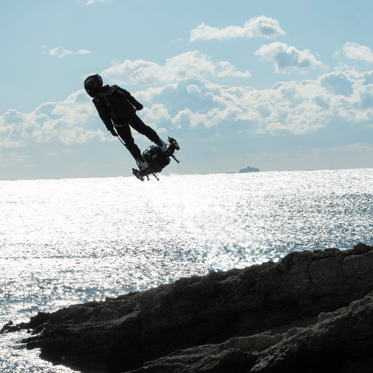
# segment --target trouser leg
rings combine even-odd
[[[139,161],[144,162],[141,152],[137,145],[135,144],[134,139],[132,135],[131,130],[129,125],[125,125],[124,127],[116,127],[116,130],[118,134],[124,142],[126,147],[134,158]]]
[[[148,126],[136,115],[135,115],[130,125],[138,132],[143,135],[147,137],[150,141],[154,142],[156,145],[161,146],[163,145],[158,135],[152,128]]]

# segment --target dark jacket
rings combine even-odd
[[[97,110],[100,117],[106,126],[109,131],[113,131],[113,124],[122,125],[131,121],[131,117],[125,117],[127,118],[122,117],[118,118],[114,115],[108,104],[104,95],[106,93],[113,89],[119,89],[126,97],[129,102],[133,105],[136,110],[141,110],[143,107],[129,92],[122,88],[116,85],[112,86],[106,85],[101,90],[92,100]]]

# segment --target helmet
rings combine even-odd
[[[84,87],[87,93],[92,97],[93,97],[99,92],[103,85],[103,81],[101,76],[97,74],[93,75],[92,75],[86,78],[84,82]]]

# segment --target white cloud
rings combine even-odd
[[[193,84],[190,85],[186,88],[188,93],[193,93],[200,94],[201,92],[201,91],[197,85]]]
[[[286,43],[275,42],[267,45],[263,45],[260,49],[255,52],[255,55],[261,56],[264,60],[272,62],[274,65],[276,72],[283,73],[292,68],[295,69],[300,69],[321,67],[323,66],[322,62],[318,61],[315,57],[310,51],[306,49],[301,51],[292,46],[288,46]]]
[[[193,112],[189,109],[187,108],[178,112],[174,118],[172,119],[172,123],[178,127],[179,128],[181,128],[182,123],[186,122],[190,124],[190,127],[196,127],[200,125],[203,126],[209,127],[213,125],[210,118],[210,120],[209,121],[208,115],[203,113],[198,112]]]
[[[279,83],[269,89],[256,89],[249,87],[231,87],[214,84],[203,78],[188,78],[159,87],[132,93],[145,107],[139,114],[146,124],[156,127],[158,132],[170,129],[184,131],[215,127],[222,137],[226,128],[229,128],[230,136],[244,136],[245,134],[278,133],[301,134],[317,130],[337,121],[354,124],[361,123],[367,126],[373,124],[373,71],[361,73],[351,70],[324,74],[316,80],[293,81]],[[28,114],[12,109],[0,116],[0,147],[13,148],[25,146],[31,143],[43,143],[84,144],[97,141],[108,141],[112,139],[98,116],[95,108],[85,91],[81,90],[60,102],[47,102]]]
[[[88,5],[96,3],[105,3],[111,1],[109,0],[88,0],[86,4]]]
[[[250,72],[246,71],[242,72],[237,70],[237,68],[226,61],[213,62],[210,57],[197,51],[191,51],[166,59],[164,67],[152,62],[141,60],[131,61],[133,60],[126,60],[122,63],[113,62],[111,67],[103,71],[101,74],[104,78],[120,80],[124,83],[135,85],[148,85],[163,84],[176,81],[180,79],[198,77],[210,77],[208,76],[221,77],[229,76],[236,77],[251,77]]]
[[[167,109],[162,103],[152,105],[150,108],[144,108],[139,114],[144,122],[150,126],[156,128],[158,124],[168,120],[170,119],[170,116]]]
[[[368,126],[373,119],[373,72],[360,74],[355,71],[346,71],[323,74],[319,79],[278,83],[270,89],[257,90],[250,87],[229,87],[213,84],[204,79],[188,79],[169,84],[162,88],[155,88],[136,93],[136,97],[145,103],[152,105],[162,102],[167,110],[172,125],[178,128],[193,128],[219,126],[219,132],[228,124],[233,130],[235,122],[242,132],[244,127],[250,133],[272,133],[285,132],[293,134],[299,134],[315,131],[326,126],[337,119],[354,125],[359,122],[365,122]]]
[[[17,111],[13,109],[9,109],[1,118],[0,125],[0,147],[15,148],[20,147],[25,145],[26,140],[33,131],[38,129],[38,125],[32,119],[32,115],[28,114],[24,114]]]
[[[102,127],[98,121],[94,121],[97,115],[94,107],[84,90],[80,90],[61,102],[50,102],[42,104],[32,112],[24,114],[12,109],[8,110],[3,116],[0,116],[0,147],[21,147],[33,142],[38,143],[60,142],[68,145],[80,143],[87,143],[94,140],[105,140],[106,138]]]
[[[111,1],[112,0],[83,0],[85,1],[81,0],[76,0],[77,2],[86,4],[87,5],[91,5],[95,3],[107,3]]]
[[[320,79],[321,86],[325,88],[329,91],[333,93],[338,95],[349,96],[353,93],[353,81],[349,77],[349,76],[343,73],[337,73],[339,72],[325,75]]]
[[[218,39],[220,40],[241,37],[259,37],[270,38],[286,34],[281,28],[278,20],[264,16],[259,17],[254,17],[245,23],[243,27],[237,26],[228,26],[224,28],[219,28],[208,26],[203,23],[191,31],[190,37],[190,41]]]
[[[357,60],[363,60],[368,62],[373,63],[373,53],[370,48],[366,46],[360,45],[354,42],[348,42],[344,45],[343,50],[343,52],[346,57],[350,59]]]
[[[13,152],[11,152],[6,154],[4,153],[0,153],[0,163],[2,167],[5,167],[10,166],[16,164],[23,163],[28,157],[29,156],[21,155],[20,154]]]
[[[61,47],[57,47],[57,48],[52,49],[47,53],[51,56],[57,57],[58,58],[62,58],[68,55],[80,55],[91,54],[91,51],[90,51],[83,49],[76,51],[78,52],[73,52],[68,50]]]

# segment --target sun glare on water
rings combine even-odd
[[[300,172],[270,172],[266,173],[162,176],[160,181],[139,182],[136,178],[107,178],[13,181],[0,181],[0,272],[0,324],[25,321],[39,311],[50,312],[72,304],[102,299],[133,291],[138,291],[174,281],[179,278],[242,267],[271,260],[275,262],[293,250],[322,249],[329,247],[350,248],[359,241],[373,245],[373,201],[371,189],[373,178],[373,169]],[[18,335],[0,335],[0,371],[7,372],[22,371],[22,363],[29,372],[67,372],[66,368],[51,367],[37,358],[37,353],[12,348]]]

